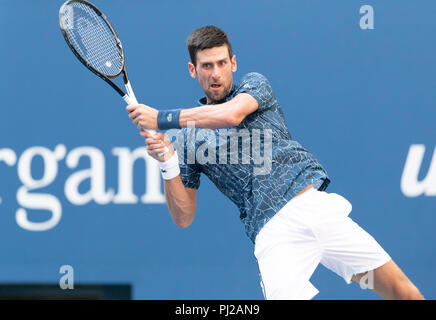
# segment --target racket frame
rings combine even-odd
[[[93,4],[85,0],[67,0],[61,7],[59,11],[59,22],[61,31],[70,49],[84,66],[103,80],[111,86],[125,101],[129,105],[138,103],[127,75],[124,51],[120,40],[113,26],[107,17]],[[66,27],[63,23],[64,19],[65,7],[72,3],[80,3],[88,6],[95,11],[96,14],[99,15],[108,26],[114,36],[119,54],[120,54],[122,65],[120,72],[115,75],[108,75],[101,72],[96,69],[89,63],[86,60],[75,48],[66,31]],[[126,92],[123,90],[114,82],[111,79],[118,77],[122,72],[123,76],[123,79],[126,90]],[[155,133],[157,131],[146,129],[140,128],[151,133]],[[160,156],[168,152],[168,148],[166,148],[166,152],[157,154]]]
[[[61,7],[59,11],[59,22],[61,31],[68,45],[71,50],[83,65],[107,83],[129,104],[138,104],[137,100],[134,94],[127,75],[124,51],[120,40],[113,26],[107,17],[93,4],[85,0],[67,0]],[[108,26],[112,33],[115,39],[119,55],[120,55],[122,66],[120,72],[114,75],[109,75],[102,73],[96,69],[89,63],[86,60],[76,49],[66,31],[66,27],[63,23],[64,19],[65,7],[73,3],[80,3],[90,7],[94,10],[97,15],[101,17]],[[123,76],[123,80],[127,92],[120,88],[116,83],[111,80],[119,76],[122,72]]]

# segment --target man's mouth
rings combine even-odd
[[[219,84],[211,84],[211,88],[214,90],[220,89],[221,87],[221,85]]]

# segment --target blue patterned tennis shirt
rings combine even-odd
[[[227,196],[239,208],[241,220],[245,226],[246,233],[253,243],[260,229],[288,202],[301,190],[311,184],[320,191],[325,190],[330,181],[326,172],[317,159],[296,141],[292,140],[284,118],[283,111],[274,95],[269,81],[260,73],[247,73],[238,84],[234,84],[228,95],[221,101],[213,104],[223,103],[230,100],[240,93],[248,93],[258,101],[258,109],[247,116],[238,126],[213,130],[209,129],[194,128],[188,122],[188,128],[181,129],[173,144],[178,153],[181,179],[185,187],[199,189],[201,172],[207,176],[223,194]],[[206,97],[199,100],[200,105],[206,104]]]

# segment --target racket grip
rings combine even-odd
[[[156,131],[155,130],[145,129],[141,127],[141,131],[146,131],[152,134],[154,134]],[[170,150],[166,147],[165,146],[165,151],[162,153],[161,153],[156,154],[160,157],[168,152]]]
[[[123,98],[127,104],[127,105],[136,104],[136,105],[139,104],[135,96],[129,96],[127,93]],[[141,127],[142,132],[143,131],[146,131],[152,134],[153,134],[156,132],[155,130],[145,129]],[[164,149],[167,150],[163,153],[156,154],[160,157],[169,151],[167,147]]]

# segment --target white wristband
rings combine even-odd
[[[161,173],[164,180],[170,180],[174,178],[180,174],[180,171],[178,157],[176,150],[171,158],[164,162],[158,162]]]

